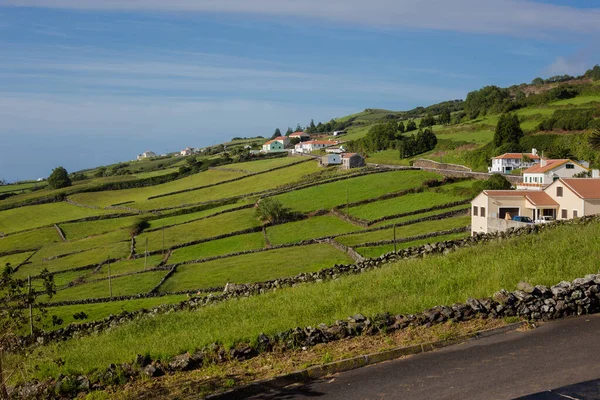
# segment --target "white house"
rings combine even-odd
[[[290,141],[289,137],[285,136],[280,136],[273,139],[273,140],[277,141],[283,144],[284,148],[290,145]]]
[[[320,167],[321,166],[340,165],[342,164],[342,163],[340,154],[329,154],[322,156],[319,162]]]
[[[344,153],[341,155],[342,161],[343,169],[347,169],[363,167],[365,166],[365,162],[364,158],[360,155],[356,153]]]
[[[188,147],[186,147],[186,148],[180,151],[180,155],[183,156],[188,156],[193,154],[194,152],[194,148]]]
[[[281,152],[285,151],[283,143],[279,141],[275,140],[271,140],[262,145],[262,152],[265,153]]]
[[[295,145],[295,153],[310,153],[314,151],[324,149],[328,147],[334,146],[339,143],[335,141],[319,140],[310,140],[312,141],[301,142]]]
[[[528,168],[541,161],[536,149],[532,149],[531,153],[506,153],[492,158],[492,166],[487,169],[491,173],[498,173],[507,174],[516,169]]]
[[[523,182],[517,185],[517,189],[522,190],[542,190],[556,180],[560,178],[572,178],[573,176],[583,172],[587,172],[588,168],[584,167],[579,163],[569,159],[565,159],[551,160],[541,159],[539,163],[523,171]]]
[[[345,152],[345,148],[342,146],[334,146],[326,148],[326,153],[339,154],[341,154]]]
[[[346,134],[346,132],[344,131],[334,131],[333,134],[333,136],[338,136]]]
[[[156,153],[155,153],[151,151],[147,151],[140,154],[137,156],[137,160],[139,160],[151,158],[157,157]]]
[[[302,142],[310,140],[310,135],[304,132],[296,132],[289,135],[290,140],[291,139],[295,138],[300,139],[301,143]]]

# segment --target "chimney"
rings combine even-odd
[[[593,169],[592,172],[592,178],[600,178],[600,170],[597,169]]]
[[[535,156],[538,154],[537,149],[533,148],[532,148],[531,153],[534,157]]]

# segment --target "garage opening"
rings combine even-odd
[[[506,214],[509,213],[511,218],[515,216],[520,215],[520,208],[504,208],[500,207],[499,209],[498,218],[502,219],[506,219]]]

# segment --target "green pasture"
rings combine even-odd
[[[126,229],[131,228],[136,221],[137,221],[144,216],[129,216],[131,217],[126,217],[106,219],[64,224],[59,225],[68,241],[73,241],[96,235],[104,234],[110,232],[121,229]]]
[[[337,263],[348,263],[352,261],[347,255],[326,244],[313,245],[279,249],[244,255],[197,264],[190,264],[179,266],[176,271],[165,283],[160,289],[163,292],[198,289],[223,286],[228,282],[240,284],[258,282],[295,275],[302,272],[310,272],[331,267]]]
[[[550,103],[551,106],[578,105],[581,105],[591,103],[600,103],[600,96],[588,95],[583,96],[578,96],[570,99],[566,99]]]
[[[44,246],[38,251],[32,259],[33,263],[46,258],[83,251],[89,250],[100,247],[107,249],[107,254],[115,258],[117,253],[121,254],[121,245],[118,243],[126,243],[128,247],[130,243],[130,234],[124,229],[115,231],[74,241],[62,242],[62,241]],[[114,247],[114,251],[110,250]]]
[[[13,268],[17,267],[20,264],[26,260],[29,256],[33,254],[33,252],[23,252],[25,253],[20,253],[4,256],[0,256],[0,270],[2,270],[8,263]]]
[[[314,217],[299,221],[273,226],[267,228],[267,235],[271,244],[276,245],[299,242],[305,240],[322,237],[331,236],[355,231],[363,229],[329,214],[324,216]]]
[[[262,232],[234,236],[185,247],[173,251],[168,261],[168,264],[174,264],[192,260],[197,260],[217,256],[230,254],[236,252],[261,249],[265,247],[265,240]]]
[[[431,211],[389,220],[386,220],[372,225],[372,227],[379,227],[403,223],[427,217],[434,216],[457,210],[465,210],[465,215],[470,210],[470,206],[468,205],[463,205],[455,206],[438,210]]]
[[[396,250],[406,249],[410,247],[414,247],[432,243],[461,239],[469,236],[470,232],[465,232],[463,233],[458,233],[440,236],[432,238],[418,240],[402,243],[397,243]],[[354,250],[355,250],[364,257],[369,258],[375,258],[387,253],[394,252],[394,244],[370,247],[355,247]]]
[[[142,271],[146,268],[151,269],[157,266],[163,260],[164,256],[160,255],[154,255],[152,256],[148,256],[146,260],[144,257],[128,260],[130,259],[123,260],[108,264],[104,264],[95,274],[89,276],[87,280],[93,280],[105,278],[108,278],[108,270],[110,267],[110,276],[117,276],[119,275]],[[142,254],[143,249],[139,252]]]
[[[44,228],[16,234],[12,234],[4,237],[0,237],[0,253],[15,250],[25,250],[41,248],[42,246],[63,241],[62,240],[55,229],[56,228]]]
[[[237,203],[224,205],[195,212],[191,213],[169,216],[162,218],[154,219],[149,221],[149,228],[152,229],[167,227],[207,217],[213,214],[241,206],[244,202],[239,202]]]
[[[229,168],[242,170],[255,173],[260,172],[279,167],[285,166],[291,164],[296,163],[303,160],[303,158],[297,157],[283,157],[279,158],[276,158],[261,160],[252,161],[232,164],[223,166],[217,168]],[[286,170],[283,168],[282,172]]]

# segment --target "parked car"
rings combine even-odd
[[[536,225],[537,224],[542,223],[548,223],[554,221],[554,218],[551,216],[541,216],[540,218],[535,220]]]
[[[533,223],[533,221],[530,217],[524,216],[513,216],[512,219],[514,221],[525,223]]]

